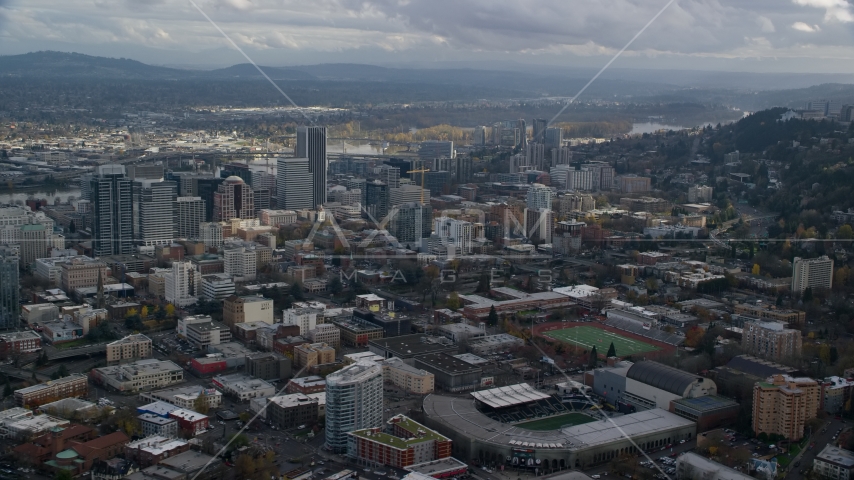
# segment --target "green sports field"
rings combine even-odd
[[[514,426],[530,430],[543,431],[556,430],[562,427],[579,425],[595,421],[595,419],[587,415],[580,413],[567,413],[569,414],[558,415],[521,423]]]
[[[544,332],[543,335],[556,340],[589,348],[596,346],[597,352],[602,355],[606,354],[611,343],[614,343],[617,356],[623,357],[631,355],[659,350],[659,348],[651,344],[621,336],[621,335],[591,326],[579,326],[569,328]]]

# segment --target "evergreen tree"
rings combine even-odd
[[[13,391],[8,376],[6,379],[3,395],[4,398],[12,395]]]
[[[293,299],[297,301],[303,301],[305,298],[302,285],[300,282],[295,282],[290,289],[290,294]]]
[[[807,287],[803,292],[802,297],[802,301],[805,303],[811,302],[813,298],[813,294],[812,289],[811,287]]]
[[[498,316],[494,306],[491,306],[490,311],[488,315],[488,325],[492,326],[497,325],[498,321]]]
[[[76,225],[73,219],[70,223],[69,228],[69,232],[71,233],[75,233],[76,231]]]
[[[588,365],[589,368],[595,368],[597,364],[598,360],[598,355],[597,350],[595,345],[594,345],[592,351],[591,349]]]
[[[611,343],[607,352],[607,353],[606,357],[610,358],[611,357],[615,357],[616,355],[615,347],[613,342],[611,342]]]

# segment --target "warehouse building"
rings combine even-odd
[[[456,358],[448,353],[439,352],[419,356],[414,358],[415,367],[426,371],[434,375],[436,386],[450,392],[459,392],[473,389],[481,383],[482,369]]]
[[[459,348],[443,337],[430,337],[422,335],[406,335],[393,338],[385,338],[374,340],[368,342],[369,351],[386,359],[394,357],[397,357],[409,364],[413,364],[413,359],[418,356],[434,353],[444,352],[454,354],[459,353]]]

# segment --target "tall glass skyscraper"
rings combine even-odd
[[[0,246],[0,328],[5,329],[18,327],[20,323],[19,316],[20,312],[19,291],[20,286],[19,271],[19,255],[17,249],[10,247]]]
[[[100,165],[90,182],[89,194],[94,214],[92,243],[95,256],[103,256],[123,254],[132,254],[134,249],[134,239],[133,202],[132,182],[126,175],[124,166],[115,164]]]
[[[327,171],[328,167],[327,152],[327,131],[326,127],[307,126],[297,127],[296,136],[296,141],[295,158],[307,158],[309,161],[309,170],[312,175],[312,181],[314,197],[314,208],[321,205],[325,204],[327,200]]]

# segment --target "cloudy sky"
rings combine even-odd
[[[540,64],[552,67],[599,67],[632,38],[669,0],[65,0],[0,0],[0,54],[14,54],[47,49],[135,59],[153,64],[215,67],[245,62],[243,58],[194,6],[194,2],[253,59],[263,65],[292,65],[334,62],[353,62],[395,66],[450,64],[486,66]],[[620,58],[614,67],[666,69],[698,69],[767,72],[854,73],[854,5],[848,0],[676,0]]]

